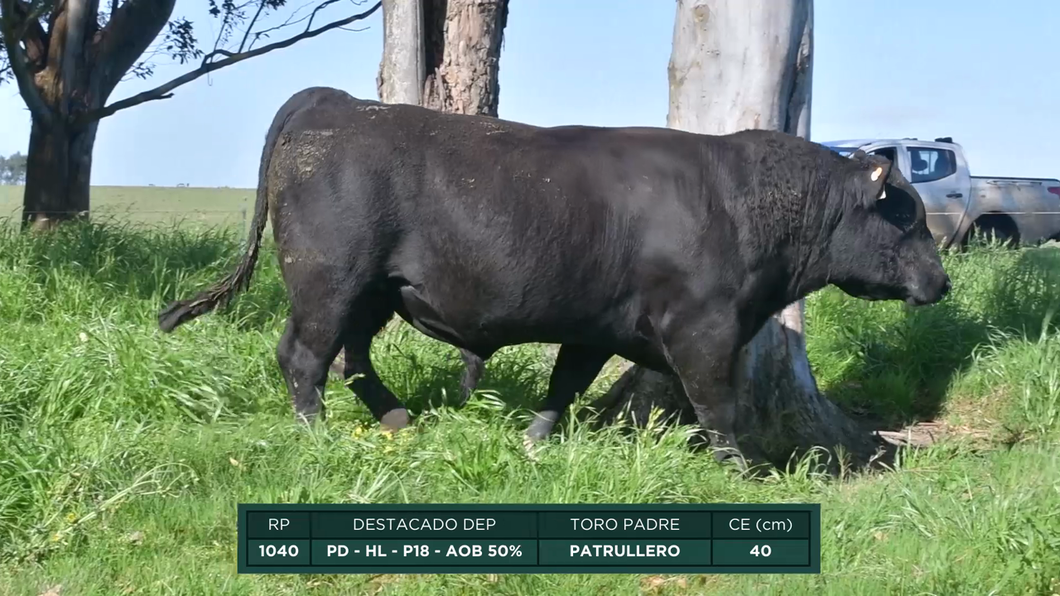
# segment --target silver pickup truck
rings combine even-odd
[[[885,156],[898,166],[903,174],[915,187],[925,203],[928,227],[941,247],[962,246],[975,235],[992,236],[1011,245],[1022,243],[1034,244],[1053,239],[1060,240],[1060,180],[1050,179],[971,176],[961,147],[949,137],[928,141],[913,139],[864,139],[821,143],[844,156],[860,149],[867,153]]]

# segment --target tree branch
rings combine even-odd
[[[307,29],[311,26],[312,20],[318,10],[326,6],[331,4],[336,0],[331,0],[317,7],[309,14],[296,18],[301,11],[314,2],[307,2],[296,9],[291,14],[284,22],[278,25],[254,32],[254,37],[247,49],[251,49],[259,38],[268,38],[269,33],[295,25],[307,20],[310,20],[306,28]],[[352,4],[357,5],[363,5],[364,1],[351,0]]]
[[[106,26],[98,32],[94,44],[98,48],[90,85],[97,96],[97,100],[102,104],[127,72],[144,52],[170,19],[175,5],[175,0],[127,0],[112,14]]]
[[[242,52],[253,29],[258,19],[262,13],[266,5],[265,0],[259,0],[258,8],[254,16],[248,25],[245,33],[237,50],[237,52]]]
[[[54,121],[53,111],[44,101],[28,68],[26,53],[22,47],[13,26],[16,21],[16,4],[19,0],[0,0],[0,31],[8,59],[9,65],[18,85],[20,94],[24,100],[33,117],[46,127],[52,125]]]
[[[325,0],[313,10],[309,17],[309,21],[306,26],[306,30],[307,32],[312,25],[313,20],[318,12],[322,10],[332,4],[339,0]]]
[[[262,55],[275,50],[288,47],[300,41],[312,38],[329,31],[369,17],[380,8],[382,2],[377,2],[373,7],[364,12],[328,24],[313,30],[309,30],[285,40],[264,46],[254,50],[234,53],[223,50],[216,50],[204,57],[200,67],[153,89],[140,93],[97,110],[92,110],[82,114],[76,120],[77,125],[81,125],[110,116],[119,111],[150,101],[172,97],[171,91],[204,75],[247,59]],[[227,57],[216,62],[209,62],[212,58],[219,55]]]
[[[217,37],[213,45],[213,49],[216,50],[221,43],[224,36],[229,25],[229,20],[232,16],[232,12],[225,11],[223,15],[222,21],[218,31]],[[262,1],[262,5],[264,5],[264,1]]]

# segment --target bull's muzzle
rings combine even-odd
[[[939,281],[932,284],[925,284],[914,289],[906,299],[906,302],[912,306],[922,306],[934,304],[940,301],[949,293],[952,288],[952,284],[950,278],[944,272]]]

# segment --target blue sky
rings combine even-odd
[[[889,136],[929,138],[952,135],[966,149],[973,174],[1060,177],[1060,44],[1055,33],[1060,20],[1060,2],[1041,0],[930,0],[817,0],[815,7],[815,53],[812,140]],[[178,89],[173,99],[148,103],[114,115],[101,123],[94,159],[93,184],[102,185],[254,186],[263,137],[275,111],[291,94],[314,84],[341,88],[359,97],[376,98],[375,79],[381,52],[381,18],[375,14],[360,32],[334,31],[308,42],[236,65]],[[666,71],[672,35],[674,0],[513,0],[501,60],[500,117],[542,125],[572,124],[664,126],[668,102]],[[26,150],[30,119],[13,86],[0,86],[0,155]],[[178,0],[175,12],[196,22],[200,39],[211,38],[205,0]],[[118,87],[112,100],[144,90],[184,71],[179,65],[161,65],[150,82],[131,81]]]

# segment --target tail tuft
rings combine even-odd
[[[260,235],[260,225],[251,245],[236,271],[221,281],[190,300],[174,301],[158,314],[158,323],[160,328],[164,333],[169,333],[182,324],[199,316],[225,306],[237,292],[244,290],[248,287],[258,255],[258,239]]]
[[[201,315],[213,310],[217,304],[201,297],[191,300],[173,301],[158,316],[158,323],[161,330],[165,333],[169,333],[182,324]]]

